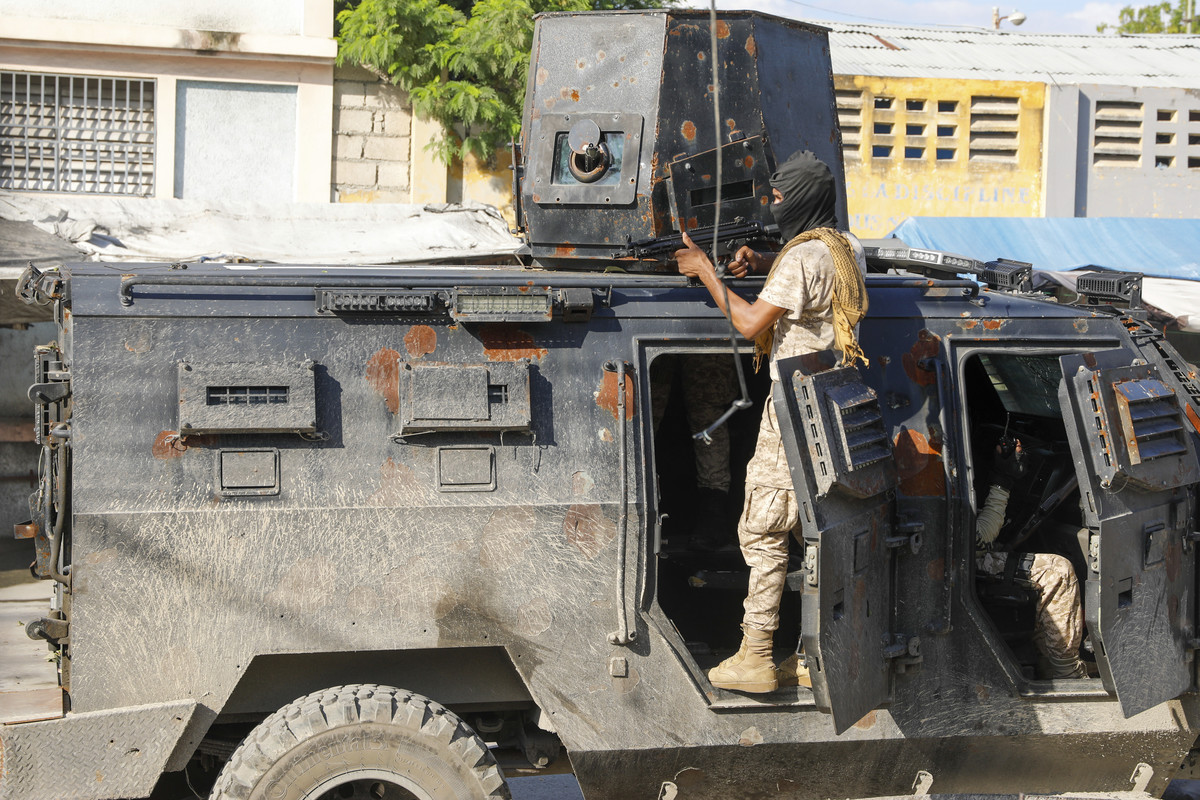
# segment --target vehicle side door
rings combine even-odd
[[[857,370],[849,366],[807,375],[802,368],[803,356],[777,362],[781,380],[774,385],[774,402],[799,506],[800,525],[804,544],[805,584],[802,599],[802,636],[817,707],[831,715],[839,734],[890,698],[889,654],[905,645],[892,637],[892,526],[896,480],[891,441],[885,427],[876,393],[863,382]]]
[[[1194,544],[1191,540],[1200,472],[1194,436],[1185,423],[1182,405],[1170,378],[1129,348],[1069,355],[1060,358],[1064,379],[1060,387],[1060,399],[1080,487],[1083,518],[1088,529],[1088,575],[1084,599],[1085,613],[1103,683],[1116,696],[1127,718],[1178,696],[1192,686],[1194,613],[1196,584]]]

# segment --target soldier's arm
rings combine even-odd
[[[683,238],[685,248],[675,252],[675,257],[680,273],[700,280],[709,291],[716,304],[732,321],[735,328],[748,339],[753,339],[774,324],[787,310],[760,299],[751,304],[734,291],[726,291],[707,255],[684,233]],[[728,297],[728,309],[725,305]]]

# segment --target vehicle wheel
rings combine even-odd
[[[351,685],[328,689],[300,698],[267,718],[240,745],[217,779],[209,800],[442,800],[510,798],[509,790],[492,754],[481,739],[458,716],[425,697],[392,687],[372,685]]]

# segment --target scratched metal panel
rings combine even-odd
[[[644,341],[720,344],[728,326],[701,290],[677,280],[605,290],[607,275],[590,276],[602,290],[591,323],[458,324],[413,315],[353,320],[316,314],[312,290],[165,286],[119,305],[119,273],[90,265],[77,286],[71,363],[74,392],[72,701],[82,711],[195,698],[207,719],[219,713],[256,656],[501,647],[582,768],[589,797],[652,795],[699,760],[707,771],[694,796],[723,796],[734,777],[783,796],[904,792],[925,769],[940,788],[1112,790],[1143,760],[1164,775],[1194,741],[1198,705],[1192,696],[1127,720],[1099,688],[1045,700],[1023,696],[1006,674],[962,595],[968,552],[969,534],[950,525],[946,503],[966,470],[938,420],[953,419],[953,397],[938,396],[939,342],[982,335],[977,318],[1006,312],[988,341],[1028,341],[1120,340],[1127,335],[1116,320],[1015,298],[988,296],[983,307],[967,302],[960,288],[888,289],[871,280],[873,316],[864,323],[862,341],[872,360],[863,379],[877,394],[897,466],[896,515],[924,523],[925,549],[897,561],[895,630],[925,631],[922,666],[897,677],[892,701],[840,735],[806,691],[760,699],[706,690],[702,673],[654,599],[656,567],[645,447],[650,433],[633,375],[627,419],[617,420],[616,377],[604,363],[623,359],[636,371]],[[234,361],[246,342],[282,361],[316,360],[317,435],[176,437],[175,364],[216,338],[214,358]],[[529,358],[531,432],[434,432],[397,442],[399,368],[406,362],[461,364],[513,363]],[[220,498],[213,484],[215,452],[251,447],[279,449],[283,482],[279,496]],[[469,445],[494,446],[496,490],[454,494],[437,490],[439,451]],[[635,639],[630,648],[611,645],[621,576]],[[588,755],[618,753],[626,759],[607,790]],[[629,497],[626,572],[618,574],[622,499]],[[628,473],[622,486],[619,441],[627,433]],[[412,274],[403,270],[346,271],[357,277]],[[1034,764],[1022,788],[1010,763]],[[1068,773],[1051,771],[1051,753],[1070,759]],[[447,270],[449,286],[475,273]],[[130,618],[139,620],[139,636],[128,636]],[[833,790],[821,771],[840,777]]]
[[[573,258],[576,254],[607,257],[628,238],[643,239],[654,236],[650,197],[656,152],[654,142],[663,68],[665,13],[633,14],[550,15],[539,17],[535,27],[531,81],[525,106],[522,139],[524,163],[521,202],[536,254]],[[550,186],[555,161],[534,159],[552,154],[555,137],[566,132],[582,115],[635,114],[643,117],[637,140],[626,139],[623,173],[632,172],[637,175],[636,196],[632,202],[619,195],[607,205],[598,198],[596,207],[581,216],[579,206],[557,203],[552,196],[537,189],[535,183]]]
[[[722,12],[716,30],[721,122],[715,125],[710,24],[708,14],[680,9],[646,14],[547,15],[539,18],[535,32],[534,67],[526,103],[521,202],[533,255],[541,263],[563,266],[600,266],[629,241],[641,242],[703,224],[704,210],[677,206],[667,185],[669,164],[758,136],[771,144],[762,155],[744,162],[755,178],[752,191],[730,215],[770,225],[768,176],[778,162],[805,146],[824,158],[839,178],[842,172],[827,41],[823,29],[766,15],[743,12]],[[599,119],[604,114],[642,115],[636,203],[621,204],[617,196],[586,190],[595,199],[588,214],[581,215],[579,191],[543,193],[557,162],[547,159],[551,143],[582,117]]]

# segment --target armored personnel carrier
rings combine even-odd
[[[782,362],[779,384],[754,373],[722,314],[666,262],[681,230],[723,245],[771,239],[768,178],[776,162],[805,147],[842,172],[825,31],[753,13],[702,14],[674,11],[543,16],[538,20],[515,186],[529,265],[330,268],[258,265],[70,265],[25,276],[23,296],[54,307],[60,335],[35,353],[35,425],[44,454],[29,535],[54,601],[29,633],[46,640],[59,666],[63,706],[58,718],[1,726],[0,798],[142,798],[178,772],[216,798],[505,798],[505,776],[570,769],[587,799],[1162,791],[1189,754],[1200,728],[1195,686],[1199,387],[1194,372],[1137,313],[1135,276],[1081,278],[1078,304],[1050,303],[1028,292],[1028,265],[974,260],[887,243],[871,246],[870,312],[860,331],[869,367],[826,369],[820,358]],[[698,547],[692,437],[673,391],[660,426],[652,424],[656,370],[689,353],[743,360],[749,409],[729,417],[735,497],[763,403],[776,403],[803,512],[776,658],[803,646],[814,685],[749,696],[712,687],[705,671],[736,648],[745,577],[728,518],[730,547]],[[1069,556],[1082,584],[1094,678],[1042,680],[1031,643],[1036,597],[1014,580],[991,583],[975,571],[975,528],[996,441],[1018,435],[1031,461],[1009,505],[1010,548]],[[721,134],[713,127],[712,47],[721,65]],[[734,289],[752,296],[762,278],[730,280]]]

